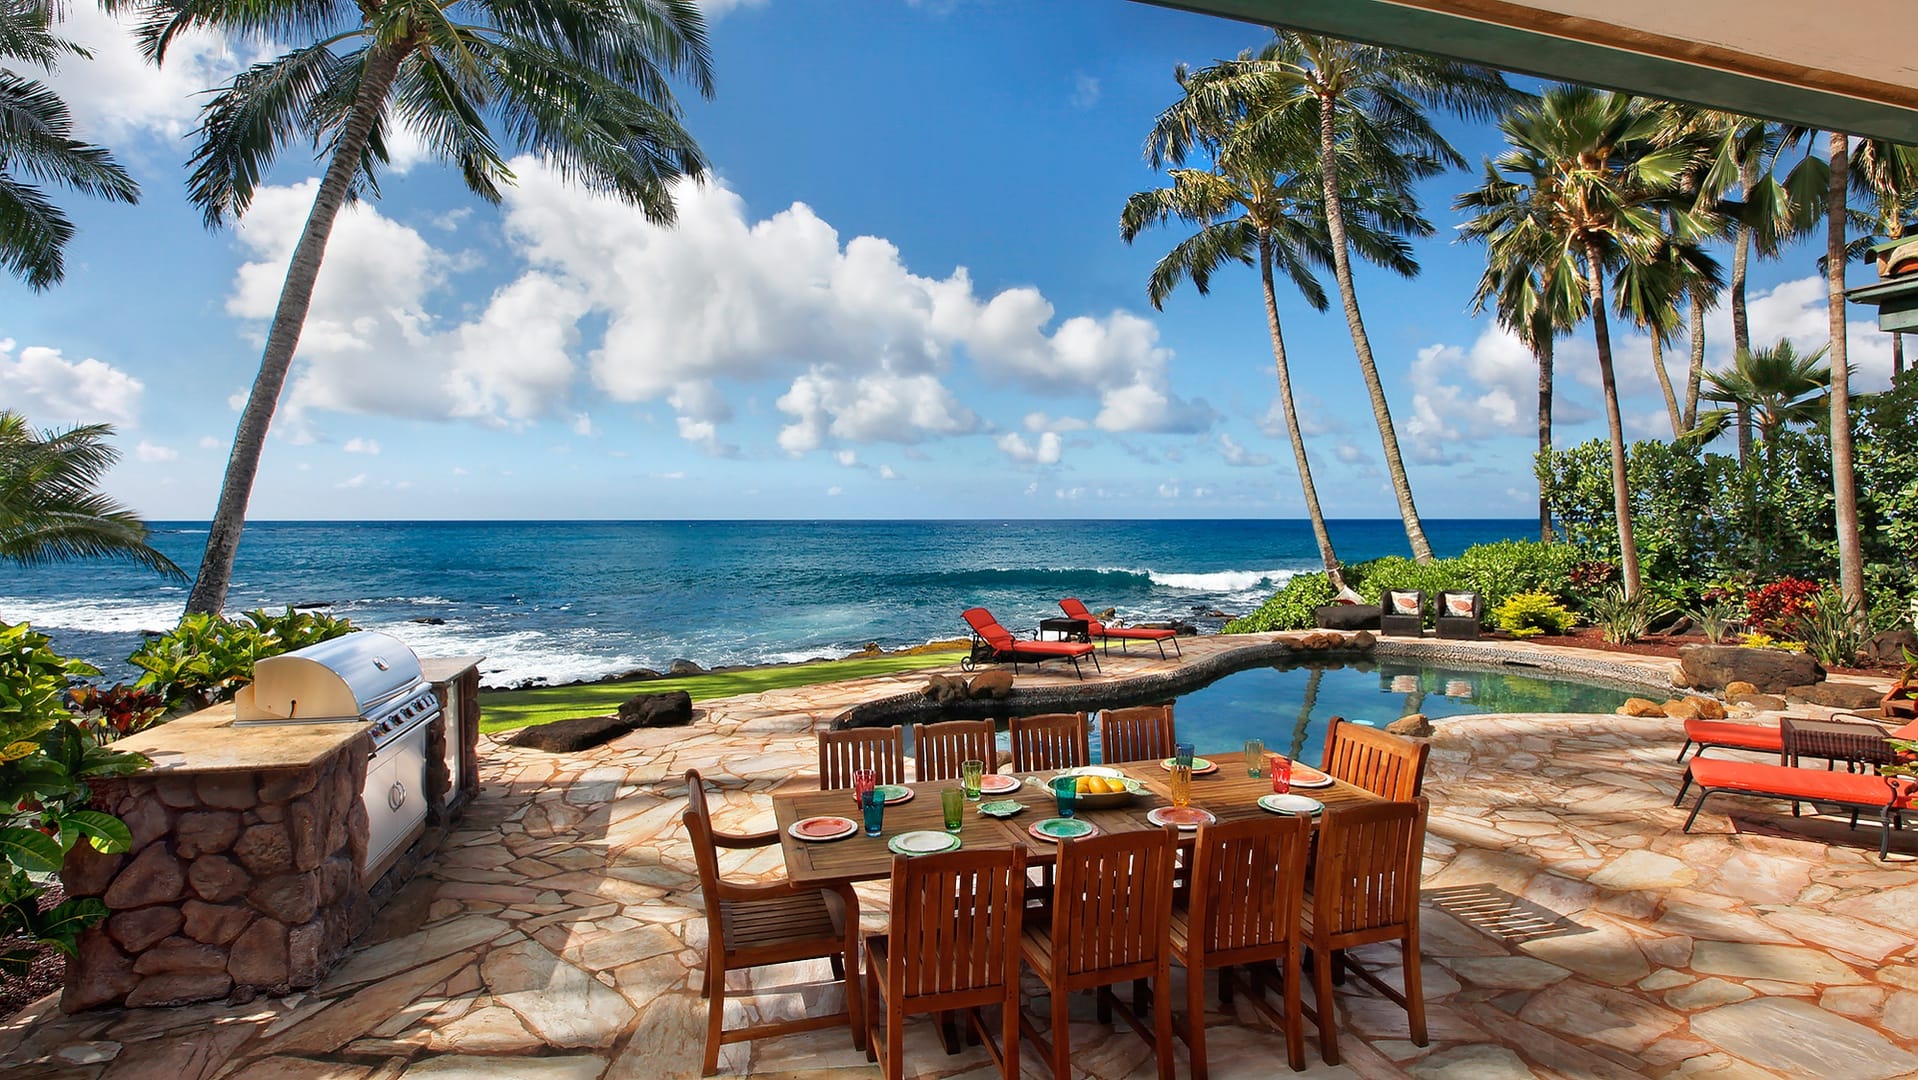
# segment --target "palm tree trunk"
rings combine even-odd
[[[1668,372],[1665,365],[1663,344],[1658,333],[1654,332],[1651,336],[1651,346],[1653,366],[1667,406],[1669,421],[1672,427],[1675,440],[1683,436],[1685,430],[1679,404]]]
[[[1335,589],[1344,588],[1342,574],[1321,509],[1296,411],[1287,358],[1276,301],[1269,236],[1260,237],[1260,268],[1266,316],[1278,381],[1280,399],[1309,518],[1325,570]]]
[[[1900,374],[1905,370],[1903,340],[1903,333],[1894,331],[1892,335],[1892,372],[1894,376]]]
[[[1539,462],[1546,460],[1552,449],[1553,368],[1555,343],[1553,333],[1548,329],[1533,348],[1538,365],[1538,418]],[[1550,543],[1556,539],[1551,522],[1551,512],[1542,482],[1539,503],[1540,540]]]
[[[373,127],[396,76],[402,54],[394,49],[376,47],[369,52],[352,108],[321,183],[290,263],[257,375],[239,423],[199,571],[186,606],[186,613],[218,614],[223,608],[266,435],[297,347],[332,228],[348,194]]]
[[[1704,295],[1702,290],[1695,290],[1691,298],[1689,316],[1690,354],[1686,392],[1682,416],[1685,433],[1689,433],[1696,425],[1705,361],[1705,326]]]
[[[1334,102],[1329,94],[1319,94],[1320,164],[1326,222],[1344,311],[1361,370],[1367,386],[1389,474],[1415,562],[1431,563],[1434,556],[1415,505],[1386,399],[1359,308],[1350,262],[1340,197],[1336,153]]]
[[[1610,440],[1614,507],[1620,544],[1623,582],[1627,597],[1636,597],[1641,591],[1640,571],[1630,511],[1630,498],[1624,435],[1615,379],[1608,323],[1604,307],[1604,290],[1601,261],[1595,246],[1588,245],[1585,253],[1587,265],[1587,287],[1590,295],[1596,347]]]
[[[1848,145],[1845,133],[1832,131],[1829,136],[1830,174],[1827,196],[1827,260],[1831,379],[1831,443],[1840,587],[1845,600],[1858,612],[1864,612],[1864,588],[1849,409],[1849,384],[1845,308]]]
[[[1748,320],[1747,291],[1748,264],[1753,240],[1753,230],[1747,223],[1738,226],[1734,243],[1733,264],[1730,285],[1730,303],[1734,350],[1734,357],[1749,352],[1751,345]],[[1741,467],[1747,463],[1751,450],[1751,421],[1749,408],[1741,403],[1735,406],[1738,460]],[[1757,183],[1757,162],[1749,158],[1740,164],[1741,184],[1744,195],[1748,200]]]

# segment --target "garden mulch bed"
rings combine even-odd
[[[0,975],[0,1018],[5,1018],[31,1002],[60,989],[64,974],[65,956],[57,950],[43,947],[38,950],[25,976],[10,974]],[[49,909],[65,899],[59,883],[53,883],[39,899],[43,911]],[[0,939],[0,952],[10,952],[24,942],[11,939]]]
[[[1678,659],[1680,646],[1709,643],[1703,635],[1674,635],[1652,634],[1632,643],[1615,643],[1606,641],[1596,627],[1577,628],[1567,635],[1540,635],[1525,639],[1534,643],[1604,652]],[[1832,673],[1896,679],[1901,669],[1897,665],[1859,668],[1826,668]]]

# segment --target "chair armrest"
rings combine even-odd
[[[736,849],[750,849],[768,846],[779,842],[780,832],[776,829],[752,834],[731,834],[713,830],[712,839],[717,847]]]

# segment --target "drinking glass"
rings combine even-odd
[[[1190,803],[1192,770],[1190,764],[1175,763],[1170,772],[1170,794],[1172,805],[1179,808],[1187,807]]]
[[[1051,785],[1057,801],[1057,810],[1060,817],[1068,818],[1073,817],[1077,787],[1075,777],[1067,776],[1053,778]]]
[[[964,798],[971,802],[981,799],[982,781],[986,764],[980,760],[973,759],[962,762],[962,779]]]
[[[875,770],[862,769],[853,771],[852,778],[852,788],[856,806],[863,807],[865,803],[865,796],[874,790],[877,780]]]
[[[863,818],[865,834],[870,837],[876,837],[882,834],[883,818],[885,803],[884,797],[876,791],[869,789],[862,793],[860,804]]]
[[[1175,753],[1174,757],[1175,763],[1188,766],[1192,764],[1194,757],[1194,744],[1189,742],[1177,742],[1175,746]]]
[[[1291,759],[1275,754],[1270,756],[1270,769],[1273,792],[1279,794],[1289,794],[1292,769]]]
[[[1245,741],[1243,756],[1249,778],[1258,778],[1262,776],[1266,756],[1263,741],[1259,738],[1250,738]]]
[[[950,787],[940,791],[941,803],[945,830],[956,834],[961,830],[963,817],[964,795],[960,787]]]

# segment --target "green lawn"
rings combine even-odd
[[[964,652],[886,656],[767,667],[681,677],[482,693],[482,731],[494,732],[563,719],[609,714],[634,694],[685,690],[696,701],[956,664]]]

